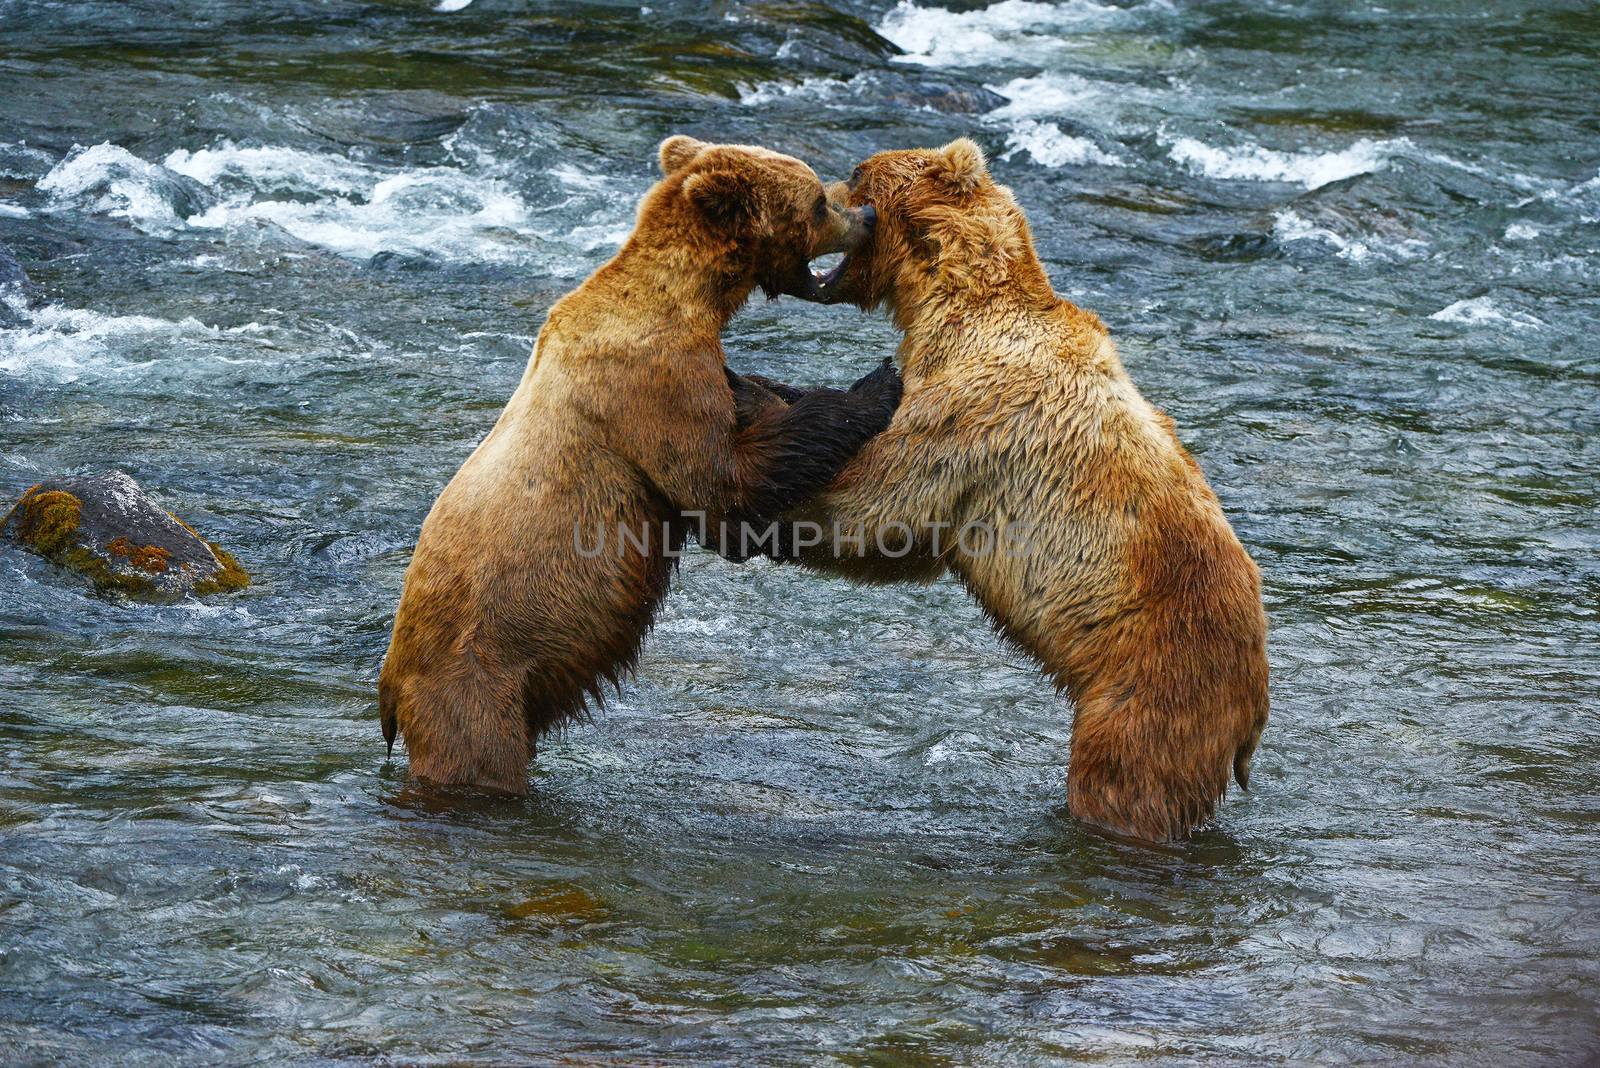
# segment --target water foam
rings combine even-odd
[[[531,242],[530,207],[498,180],[475,177],[456,168],[432,167],[394,173],[347,158],[282,147],[242,147],[226,142],[216,147],[194,151],[180,149],[170,154],[162,164],[226,195],[218,204],[185,220],[190,227],[231,231],[270,222],[299,240],[348,256],[369,257],[381,251],[475,261],[508,262],[523,258]]]
[[[105,373],[140,366],[141,362],[124,360],[115,364],[108,358],[112,349],[148,339],[166,343],[179,338],[217,338],[222,332],[191,317],[176,321],[141,315],[116,316],[80,309],[48,305],[30,310],[19,295],[3,293],[0,297],[20,319],[20,324],[0,332],[0,372],[67,382],[75,381],[87,372]]]
[[[1108,133],[1137,132],[1147,128],[1142,122],[1124,121],[1124,114],[1135,109],[1142,115],[1152,110],[1154,92],[1139,86],[1092,81],[1076,74],[1047,72],[1039,75],[1015,78],[1006,83],[985,86],[1007,101],[984,116],[986,121],[1005,125],[1008,150],[1000,158],[1009,159],[1024,150],[1035,163],[1050,167],[1091,164],[1125,167],[1127,160],[1114,152],[1107,152],[1089,138],[1066,134],[1059,125],[1046,119],[1068,117]]]
[[[1126,101],[1131,97],[1142,99],[1148,95],[1138,88],[1088,80],[1079,75],[1050,72],[1034,76],[1016,78],[1002,85],[990,85],[985,87],[1007,99],[1007,103],[989,113],[993,119],[1020,119],[1065,116],[1103,117],[1107,102]]]
[[[753,85],[739,84],[740,104],[747,106],[758,106],[786,99],[806,99],[824,101],[849,91],[850,83],[830,77],[806,77],[799,82],[765,81]]]
[[[162,160],[161,166],[210,186],[262,188],[272,186],[312,193],[332,192],[347,195],[370,190],[373,183],[371,168],[340,157],[282,147],[241,147],[225,141],[216,147],[196,150],[176,149]]]
[[[199,202],[195,189],[185,185],[185,179],[114,144],[102,143],[90,147],[76,146],[37,183],[37,189],[48,194],[55,208],[81,208],[94,213],[124,218],[144,232],[167,233],[182,225],[181,213]]]
[[[1093,164],[1105,166],[1123,166],[1125,161],[1106,152],[1089,139],[1066,134],[1055,124],[1026,119],[1015,124],[1007,135],[1008,150],[1001,155],[1001,159],[1008,160],[1020,152],[1026,152],[1034,162],[1047,167],[1078,166]]]
[[[1375,141],[1364,138],[1343,149],[1331,151],[1282,152],[1251,144],[1228,148],[1216,148],[1193,138],[1182,137],[1170,142],[1170,158],[1194,172],[1213,178],[1236,180],[1271,181],[1298,184],[1309,190],[1358,175],[1382,170],[1394,153],[1410,145],[1405,139]]]
[[[1314,241],[1332,247],[1339,258],[1358,263],[1373,259],[1398,261],[1416,258],[1426,246],[1426,242],[1417,238],[1381,239],[1370,235],[1358,238],[1347,237],[1328,227],[1319,225],[1305,218],[1292,209],[1282,209],[1274,214],[1274,237],[1281,245],[1301,241]]]
[[[227,238],[248,238],[271,226],[302,242],[346,256],[366,258],[383,251],[463,262],[514,263],[551,257],[550,245],[565,245],[575,253],[544,264],[553,271],[571,273],[583,268],[582,255],[621,243],[631,215],[619,210],[605,178],[563,163],[547,172],[561,187],[598,201],[585,224],[562,232],[542,224],[538,210],[501,179],[443,166],[397,170],[336,155],[278,146],[241,146],[226,141],[208,148],[173,150],[157,165],[111,143],[73,151],[39,182],[54,210],[79,209],[128,219],[138,230],[162,235],[185,229],[217,231]]]
[[[272,223],[302,241],[348,256],[369,257],[381,251],[485,262],[515,262],[530,250],[529,207],[514,194],[448,169],[398,174],[375,182],[365,200],[339,196],[307,203],[294,200],[271,200],[223,203],[186,221],[193,227],[228,230],[260,222]]]
[[[902,0],[880,20],[875,30],[906,53],[895,58],[899,62],[930,66],[957,67],[1013,62],[1059,51],[1071,46],[1057,35],[1063,32],[1090,32],[1127,21],[1150,11],[1170,11],[1172,6],[1163,0],[1126,9],[1085,0],[1069,0],[1058,4],[1024,0],[1005,0],[982,9],[960,12],[937,7],[922,7],[911,0]]]
[[[1539,319],[1523,313],[1503,310],[1488,296],[1457,301],[1428,316],[1430,320],[1470,325],[1507,325],[1517,329],[1536,328],[1544,325]]]

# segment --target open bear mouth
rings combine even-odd
[[[795,294],[813,302],[830,303],[835,299],[832,291],[847,270],[853,258],[853,252],[823,254],[812,261],[806,266],[803,292]]]
[[[850,258],[850,253],[839,252],[825,254],[810,262],[814,282],[823,289],[836,282],[842,276]]]

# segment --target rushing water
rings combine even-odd
[[[586,4],[313,0],[0,0],[0,235],[35,283],[6,289],[0,315],[0,487],[8,497],[52,473],[123,467],[256,572],[245,595],[153,607],[90,597],[36,558],[0,548],[0,1063],[816,1063],[1577,1064],[1597,1048],[1600,632],[1600,289],[1600,15],[1591,3],[1106,2]],[[1026,209],[1057,288],[1107,319],[1143,392],[1171,412],[1264,572],[1275,706],[1248,795],[1231,794],[1215,825],[1181,848],[1145,849],[1083,831],[1061,809],[1071,713],[953,584],[868,590],[775,566],[688,557],[634,679],[591,724],[542,747],[526,802],[441,798],[410,790],[379,739],[373,689],[404,567],[426,508],[511,393],[547,305],[615,249],[652,174],[654,145],[675,131],[790,150],[836,177],[873,150],[976,136]],[[877,317],[785,301],[748,307],[728,336],[732,363],[794,381],[848,382],[893,349],[895,334]]]

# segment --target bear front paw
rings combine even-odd
[[[891,358],[886,358],[878,367],[851,386],[850,393],[866,401],[874,411],[886,416],[891,416],[900,404],[904,388],[902,379]]]

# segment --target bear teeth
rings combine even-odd
[[[829,285],[838,280],[849,262],[849,256],[845,254],[835,265],[823,272],[813,271],[813,279],[821,286]]]

